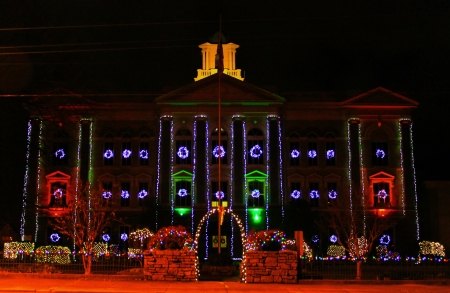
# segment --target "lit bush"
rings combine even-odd
[[[419,242],[420,252],[422,255],[426,255],[435,256],[445,257],[445,247],[438,242],[421,241],[423,242]]]
[[[191,234],[187,232],[185,227],[181,226],[167,226],[169,227],[164,227],[154,234],[150,239],[148,246],[149,249],[168,250],[182,250],[180,249],[193,250],[194,248],[194,242]]]
[[[340,245],[330,245],[327,250],[327,255],[331,257],[341,257],[345,256],[346,253],[345,248]]]
[[[5,242],[4,245],[3,257],[6,259],[16,259],[18,255],[24,255],[33,254],[34,250],[34,243],[28,242]]]
[[[35,254],[35,258],[37,262],[42,263],[70,264],[70,257],[71,253],[70,249],[66,247],[49,245],[50,246],[42,246],[36,249]]]
[[[256,232],[251,230],[247,236],[247,250],[266,251],[273,251],[284,250],[286,247],[286,242],[285,233],[281,231],[271,229],[273,230],[262,231]]]

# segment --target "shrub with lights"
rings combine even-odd
[[[6,242],[5,244],[4,242],[3,258],[8,259],[15,259],[20,255],[32,255],[34,252],[34,243],[28,242]]]
[[[420,253],[425,256],[432,256],[445,257],[445,247],[438,242],[422,241],[418,243],[420,248]]]
[[[395,252],[389,251],[387,245],[384,245],[382,244],[376,247],[377,259],[377,260],[381,260],[385,261],[390,260],[400,260],[401,258],[399,253],[397,252]]]
[[[261,231],[257,232],[251,230],[247,236],[247,250],[264,251],[275,251],[282,250],[286,249],[286,236],[284,232],[278,230],[270,229],[272,230]]]
[[[46,246],[42,246],[36,249],[35,254],[35,260],[39,263],[46,263],[63,264],[67,264],[71,263],[70,258],[71,252],[69,248],[67,247],[57,246],[53,245],[50,245]]]
[[[148,246],[149,250],[157,249],[158,250],[187,250],[191,251],[194,250],[194,242],[191,234],[187,232],[185,227],[181,226],[170,226],[162,228],[151,237]]]
[[[327,250],[327,255],[331,257],[341,258],[345,256],[346,255],[346,251],[344,247],[340,245],[330,245]]]

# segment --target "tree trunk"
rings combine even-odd
[[[361,280],[362,274],[362,268],[363,260],[357,260],[356,263],[356,280]]]
[[[93,255],[89,254],[86,256],[83,252],[82,257],[82,258],[85,274],[85,275],[89,275],[91,274],[92,256]]]

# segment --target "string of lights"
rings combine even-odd
[[[31,143],[31,139],[32,125],[31,120],[28,120],[27,137],[27,150],[26,154],[25,171],[23,188],[22,201],[22,211],[21,216],[20,231],[21,241],[24,241],[25,233],[26,211],[27,200],[28,194],[28,185],[29,167],[30,151]]]
[[[406,215],[405,198],[405,189],[404,170],[404,163],[403,144],[402,131],[401,127],[402,121],[405,119],[400,119],[398,123],[399,146],[400,154],[400,159],[401,175],[400,173],[401,179],[401,195],[402,209],[402,213],[404,217]]]
[[[41,180],[42,163],[41,154],[42,156],[43,144],[42,136],[43,130],[43,121],[39,119],[39,131],[38,142],[39,146],[38,155],[38,162],[37,179],[36,194],[39,194],[40,189],[41,185],[40,186]],[[36,202],[35,200],[36,205],[35,226],[35,233],[34,238],[36,243],[38,241],[39,221],[38,222],[39,214],[39,196],[36,196]]]
[[[266,226],[266,230],[270,229],[269,228],[269,219],[268,215],[269,203],[269,193],[270,187],[269,183],[270,173],[270,169],[269,165],[270,159],[270,154],[269,143],[271,134],[270,131],[270,119],[269,115],[266,119],[266,169],[266,173],[267,175],[265,183],[266,187],[265,188],[265,210]]]
[[[361,197],[363,209],[363,230],[364,236],[366,233],[366,218],[365,197],[365,179],[364,181],[365,176],[364,172],[363,155],[362,139],[361,130],[361,123],[359,123],[358,126],[358,136],[359,150],[360,168],[361,176],[360,181],[362,192],[362,199]]]

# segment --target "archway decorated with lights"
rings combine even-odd
[[[204,224],[209,218],[209,217],[215,213],[218,213],[218,207],[207,212],[200,221],[197,227],[194,239],[194,243],[196,258],[195,266],[196,276],[197,281],[199,276],[200,270],[200,265],[198,255],[198,243],[201,231]],[[229,213],[236,222],[240,230],[241,237],[242,243],[242,265],[241,267],[242,271],[240,275],[242,276],[244,282],[245,280],[245,254],[247,246],[247,243],[245,229],[239,217],[230,209],[223,209],[223,213]]]

